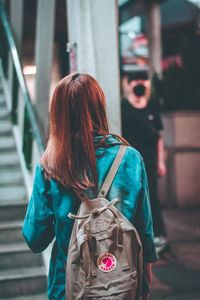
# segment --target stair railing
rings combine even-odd
[[[27,87],[24,77],[17,49],[12,31],[7,16],[3,3],[0,0],[0,59],[1,63],[0,64],[1,72],[4,77],[5,81],[9,82],[8,74],[9,68],[9,64],[10,58],[12,61],[13,79],[12,86],[12,90],[10,91],[11,105],[11,117],[13,125],[18,125],[19,135],[21,138],[21,150],[23,154],[27,169],[31,170],[33,163],[33,141],[37,142],[36,143],[39,154],[41,154],[44,150],[44,145],[36,116]],[[19,100],[19,94],[22,99],[22,104]]]

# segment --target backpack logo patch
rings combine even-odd
[[[97,264],[99,269],[104,272],[110,272],[114,270],[117,264],[117,262],[116,258],[113,254],[109,253],[103,253],[101,254],[100,254],[97,260]]]

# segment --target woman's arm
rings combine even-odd
[[[148,282],[148,287],[151,282],[152,275],[151,268],[152,263],[156,261],[158,257],[155,249],[154,240],[153,227],[151,211],[149,196],[149,191],[147,179],[146,172],[143,160],[141,162],[141,191],[138,203],[137,211],[135,217],[135,226],[138,231],[142,243],[143,249],[144,276],[143,277],[143,293],[142,300],[147,300],[149,296],[149,290],[146,286]]]
[[[151,285],[152,279],[152,263],[149,263],[145,264],[145,271],[146,273],[149,286]]]
[[[23,229],[23,235],[28,245],[33,252],[41,252],[46,249],[49,244],[52,240],[54,236],[54,216],[52,204],[52,199],[48,189],[50,189],[49,184],[44,177],[43,170],[39,165],[36,170],[32,193],[28,206],[27,211],[24,222]]]
[[[135,215],[134,218],[134,223],[136,228],[138,232],[142,243],[143,249],[143,254],[144,264],[147,264],[153,262],[157,260],[157,256],[154,244],[154,239],[153,224],[151,210],[149,195],[149,190],[146,172],[143,160],[142,158],[141,163],[141,189],[140,194],[138,198],[137,210]]]
[[[151,287],[152,277],[152,264],[150,263],[146,263],[148,264],[145,264],[144,268],[144,272],[145,272],[149,287],[149,288]],[[143,300],[149,300],[150,298],[150,293],[146,293],[148,294],[143,294],[142,299]]]
[[[165,176],[166,174],[166,170],[164,154],[164,144],[162,136],[160,136],[157,143],[158,159],[158,175],[161,176]]]

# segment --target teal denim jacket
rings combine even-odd
[[[69,212],[76,214],[80,205],[80,201],[72,189],[63,187],[60,183],[53,179],[49,181],[44,178],[44,170],[39,164],[36,169],[32,193],[23,226],[23,235],[33,252],[41,252],[46,249],[55,236],[55,241],[52,249],[48,281],[48,297],[52,300],[65,300],[65,268],[70,237],[74,221],[67,216]],[[143,160],[140,154],[132,147],[127,147],[125,155],[122,161],[115,178],[106,198],[110,200],[118,197],[121,201],[118,207],[130,222],[132,222],[138,231],[142,242],[143,248],[144,263],[152,262],[156,261],[157,257],[154,246],[152,221],[147,180]],[[107,139],[108,147],[96,149],[96,158],[98,177],[98,190],[99,190],[110,168],[119,148],[120,142],[110,134]],[[90,190],[88,192],[89,197],[95,197]],[[99,140],[97,136],[94,141]]]

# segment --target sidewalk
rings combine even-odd
[[[151,300],[200,300],[200,209],[192,210],[182,210],[164,211],[165,220],[171,247],[171,251],[174,257],[170,256],[164,259],[160,259],[153,267],[153,279]]]

